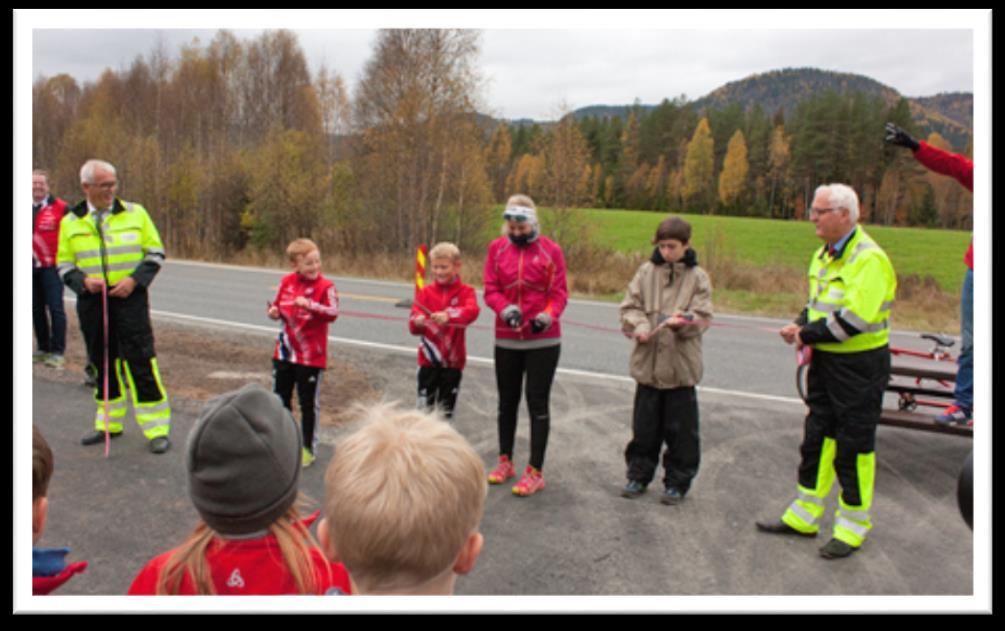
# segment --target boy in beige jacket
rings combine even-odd
[[[695,387],[701,379],[703,370],[701,340],[712,316],[711,285],[707,273],[698,266],[695,252],[690,247],[691,225],[682,219],[671,216],[659,224],[653,243],[657,246],[650,261],[643,263],[630,283],[620,307],[622,331],[636,342],[630,362],[630,374],[637,382],[632,424],[633,436],[625,451],[628,482],[621,493],[623,497],[634,498],[643,494],[655,475],[662,444],[666,444],[663,459],[665,489],[661,499],[662,504],[675,505],[683,500],[698,469],[700,454],[698,407]]]

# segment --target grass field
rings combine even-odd
[[[693,225],[693,244],[701,263],[712,276],[717,310],[792,318],[806,302],[806,274],[810,256],[821,245],[811,222],[703,215],[680,215]],[[895,327],[953,333],[959,330],[959,297],[965,269],[963,258],[971,238],[970,232],[927,229],[882,227],[867,224],[863,228],[886,250],[898,275],[898,298],[893,318]],[[569,283],[573,290],[611,300],[618,299],[636,264],[652,251],[651,240],[658,224],[669,213],[629,210],[577,209],[570,211],[573,223],[586,226],[589,242],[619,254],[598,261],[582,260],[577,263],[582,272]],[[544,235],[555,220],[551,209],[542,208],[540,213]],[[576,274],[576,266],[570,265],[570,275]]]
[[[801,272],[806,271],[811,253],[821,244],[810,221],[791,221],[704,215],[680,215],[692,224],[694,245],[700,259],[711,241],[716,241],[731,258],[757,268],[775,265]],[[865,229],[886,251],[901,279],[915,274],[921,282],[930,275],[940,290],[950,294],[959,294],[964,272],[963,258],[971,238],[970,232],[905,228],[895,228],[865,225]],[[580,209],[575,211],[590,225],[593,238],[599,243],[627,254],[652,251],[650,243],[656,227],[668,213],[626,210]],[[546,234],[550,211],[542,208],[541,219]]]

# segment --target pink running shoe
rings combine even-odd
[[[499,463],[495,470],[488,475],[488,482],[494,485],[501,484],[516,476],[515,468],[509,458],[505,455],[499,456]]]
[[[545,483],[542,472],[528,465],[523,475],[519,481],[512,489],[513,494],[519,496],[524,497],[532,495],[544,489]]]

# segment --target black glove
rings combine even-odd
[[[522,322],[522,314],[520,308],[516,305],[511,304],[504,309],[500,314],[500,318],[509,326],[512,328],[518,328]]]
[[[531,323],[531,329],[533,333],[538,334],[548,329],[552,325],[553,319],[549,314],[541,312],[537,315]]]
[[[911,149],[913,151],[917,151],[920,146],[916,140],[906,132],[892,123],[888,122],[885,128],[886,132],[885,141],[891,144]]]

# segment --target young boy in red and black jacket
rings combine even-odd
[[[428,409],[439,405],[448,419],[452,418],[466,358],[465,328],[477,319],[480,311],[474,289],[460,280],[461,259],[459,250],[454,244],[444,242],[433,247],[429,255],[434,281],[419,291],[413,304],[409,321],[410,334],[421,336],[418,357],[418,407]]]
[[[338,296],[334,284],[321,275],[321,259],[318,247],[310,239],[297,239],[287,247],[287,254],[294,271],[283,278],[273,301],[269,303],[267,315],[274,320],[282,320],[283,326],[277,338],[273,359],[274,392],[281,398],[285,407],[292,411],[292,392],[296,385],[300,407],[303,438],[302,466],[307,467],[314,462],[316,441],[315,429],[319,413],[319,397],[322,375],[327,366],[327,349],[328,327],[338,316]]]

